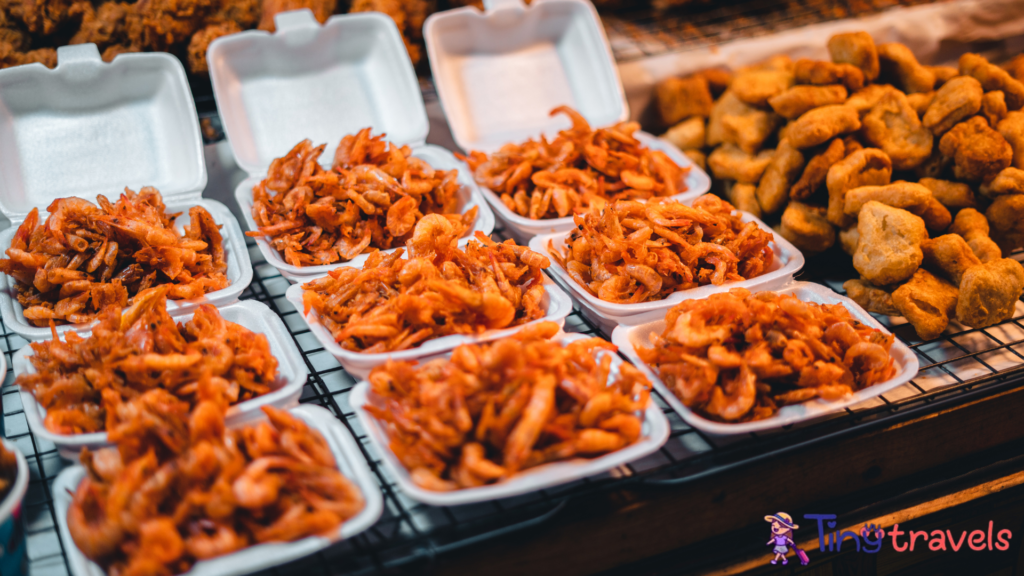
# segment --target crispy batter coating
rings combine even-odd
[[[710,153],[707,159],[708,166],[716,178],[732,180],[743,183],[754,184],[758,183],[773,158],[775,150],[763,150],[755,155],[750,154],[731,144],[723,144]]]
[[[726,186],[726,197],[729,202],[739,210],[750,213],[759,218],[763,215],[756,195],[757,187],[751,184],[736,182]]]
[[[963,237],[956,234],[948,234],[925,240],[922,244],[922,249],[924,256],[923,262],[926,267],[940,272],[955,285],[959,286],[965,272],[970,268],[981,264],[980,259],[974,254]]]
[[[1007,117],[1008,111],[1005,99],[1005,94],[1001,91],[995,91],[987,92],[983,95],[982,102],[981,112],[991,126],[996,127],[1001,121]]]
[[[839,231],[838,235],[841,247],[845,253],[852,257],[855,253],[858,245],[860,236],[856,224]]]
[[[694,116],[705,117],[710,116],[713,105],[713,101],[707,78],[702,75],[694,75],[683,78],[669,78],[659,83],[655,89],[655,98],[663,125],[673,125],[683,120]]]
[[[936,88],[940,87],[951,79],[960,75],[960,73],[957,67],[951,66],[937,65],[939,66],[927,66],[925,67],[934,74],[936,78]]]
[[[209,44],[220,37],[240,32],[241,28],[233,22],[229,21],[221,24],[216,24],[210,25],[203,29],[193,35],[188,47],[188,56],[189,68],[193,73],[208,72],[208,64],[206,58],[206,54]]]
[[[909,48],[899,43],[888,43],[877,46],[880,61],[881,73],[881,78],[891,80],[907,94],[932,91],[936,83],[936,74],[929,68],[921,65]]]
[[[939,88],[923,119],[924,126],[930,129],[934,135],[940,136],[962,120],[974,115],[981,109],[984,94],[980,82],[970,76],[961,76],[952,79]]]
[[[724,121],[729,117],[742,118],[746,117],[757,118],[761,115],[768,116],[768,113],[748,105],[739,99],[732,90],[727,90],[713,105],[707,128],[707,146],[716,146],[724,142],[735,143],[735,134],[728,130]],[[730,123],[733,127],[743,123],[743,121],[734,119]]]
[[[790,144],[789,140],[785,138],[780,143],[757,186],[757,199],[763,213],[768,214],[774,214],[782,209],[789,197],[789,189],[797,179],[806,162],[802,153]]]
[[[885,94],[863,119],[863,136],[868,143],[883,150],[889,156],[894,170],[910,170],[922,164],[930,155],[933,147],[933,134],[923,126],[916,112],[911,108],[907,99],[900,91],[892,90]]]
[[[852,279],[844,282],[843,287],[848,297],[870,312],[892,316],[901,316],[900,312],[895,305],[891,294],[860,279]]]
[[[1013,152],[1012,161],[1012,166],[1020,169],[1024,169],[1024,111],[1016,111],[1007,113],[1005,118],[998,123],[997,130],[1011,146]]]
[[[934,101],[938,91],[931,91],[929,92],[916,93],[907,95],[907,101],[910,106],[918,116],[923,119],[929,107]]]
[[[827,45],[833,62],[849,64],[855,66],[861,70],[867,83],[873,81],[878,77],[880,70],[880,64],[877,49],[871,35],[863,31],[844,33],[833,35],[829,40]]]
[[[991,197],[1003,194],[1024,194],[1024,170],[1019,169],[1011,166],[1004,169],[997,174],[991,181],[983,183],[980,188],[980,192],[986,196]]]
[[[811,60],[804,58],[795,61],[793,73],[797,84],[828,85],[839,83],[844,85],[851,92],[860,90],[865,84],[864,72],[859,68],[850,64]]]
[[[1024,84],[1014,78],[1005,70],[993,64],[989,63],[987,59],[979,55],[971,53],[966,53],[959,59],[959,68],[960,74],[973,77],[980,82],[985,91],[999,90],[1003,92],[1008,109],[1012,111],[1024,108]]]
[[[193,33],[202,27],[202,23],[216,8],[214,0],[139,0],[127,16],[127,32],[131,45],[151,50],[166,51],[189,41]]]
[[[852,189],[863,186],[889,184],[892,173],[892,164],[885,152],[874,148],[864,148],[849,155],[829,168],[826,178],[826,185],[829,192],[828,221],[837,226],[846,227],[852,223],[852,219],[845,212],[845,200],[847,192]]]
[[[752,294],[740,288],[729,292],[680,303],[667,312],[665,331],[659,335],[652,335],[653,347],[636,350],[642,360],[653,368],[683,404],[712,419],[727,422],[740,422],[762,419],[774,415],[781,405],[800,403],[815,398],[836,400],[891,378],[897,370],[889,353],[894,338],[855,320],[845,306],[804,302],[793,296],[766,292]]]
[[[575,216],[576,227],[560,247],[549,246],[549,251],[576,282],[602,300],[619,303],[631,303],[662,300],[675,292],[709,284],[719,285],[761,276],[771,268],[775,254],[770,245],[772,234],[763,230],[754,222],[742,223],[742,216],[728,203],[710,193],[694,200],[692,207],[670,200],[654,200],[645,204],[633,201],[619,201],[600,211]]]
[[[954,174],[959,179],[974,182],[992,177],[1011,164],[1013,157],[1013,149],[1001,134],[991,128],[983,117],[975,116],[969,120],[958,124],[941,138],[939,149],[943,155],[954,159]]]
[[[705,144],[706,124],[704,117],[694,116],[677,124],[668,130],[662,137],[670,142],[681,150],[696,149],[703,148]]]
[[[957,320],[973,328],[980,328],[993,325],[1013,317],[1017,303],[1024,291],[1024,270],[1019,262],[1009,258],[1005,258],[970,267],[964,272],[960,287],[960,294],[956,308]]]
[[[879,84],[870,84],[862,89],[850,94],[845,104],[857,110],[860,116],[867,114],[879,101],[883,96],[896,89],[889,85]]]
[[[507,144],[497,152],[489,155],[475,150],[464,158],[473,171],[477,183],[494,191],[510,211],[532,219],[564,218],[580,210],[601,209],[609,200],[647,198],[676,195],[687,190],[685,179],[690,169],[678,165],[663,151],[649,149],[633,136],[640,126],[634,122],[623,122],[607,128],[593,129],[579,113],[565,105],[552,110],[551,115],[566,114],[572,121],[572,127],[564,130],[552,141],[531,139],[521,144]]]
[[[767,106],[770,99],[783,93],[793,85],[794,78],[792,73],[784,70],[766,69],[768,70],[748,69],[740,72],[734,76],[730,88],[740,100],[752,106],[763,107]]]
[[[789,197],[793,200],[802,201],[808,199],[825,183],[829,169],[835,164],[844,159],[846,155],[845,145],[842,139],[835,138],[826,149],[809,160],[799,180],[789,189]]]
[[[577,457],[594,457],[619,450],[640,438],[651,385],[639,370],[623,362],[613,375],[611,367],[615,346],[597,337],[562,344],[549,340],[560,328],[549,322],[492,343],[458,346],[450,359],[433,360],[420,366],[413,362],[389,362],[373,370],[369,377],[373,401],[366,409],[386,427],[391,451],[408,470],[414,483],[425,489],[443,491],[477,487],[514,477],[515,473],[547,463]]]
[[[81,24],[77,33],[70,40],[68,44],[95,43],[101,51],[114,44],[128,44],[126,25],[129,12],[133,9],[133,5],[126,3],[109,1],[102,4],[93,11],[91,4],[83,3],[74,6],[82,6]]]
[[[139,294],[134,304],[122,313],[119,306],[108,306],[101,312],[98,324],[87,339],[69,331],[64,339],[31,343],[33,354],[29,357],[35,372],[20,374],[15,383],[31,393],[46,411],[44,424],[48,430],[60,434],[77,434],[114,429],[117,407],[156,387],[167,392],[170,399],[186,401],[193,406],[206,395],[213,395],[230,405],[265,394],[277,387],[277,360],[271,353],[267,337],[223,319],[215,307],[204,303],[185,325],[176,325],[166,310],[167,286],[150,289]]]
[[[900,180],[889,184],[874,186],[863,186],[848,190],[845,196],[845,202],[844,211],[850,215],[858,214],[864,205],[871,201],[876,201],[886,205],[907,210],[914,213],[926,204],[932,196],[930,189],[920,184]]]
[[[1024,195],[1016,194],[999,195],[984,213],[991,228],[991,237],[999,246],[1004,254],[1008,254],[1013,250],[1024,246]]]
[[[922,340],[934,340],[945,330],[956,311],[959,292],[957,287],[921,268],[915,271],[912,278],[892,293],[893,304],[897,309],[913,326]]]
[[[962,183],[931,178],[923,178],[919,180],[919,184],[929,189],[932,193],[933,197],[949,210],[959,210],[965,208],[972,208],[976,206],[976,202],[974,193],[969,185]]]
[[[843,105],[830,105],[816,108],[804,114],[791,124],[787,132],[787,136],[796,148],[808,148],[822,144],[837,136],[861,129],[861,123],[856,109]]]
[[[923,254],[920,245],[928,237],[924,221],[919,217],[905,210],[888,206],[876,201],[869,201],[861,208],[858,219],[858,230],[860,237],[857,250],[853,258],[853,265],[863,278],[876,285],[894,284],[910,278],[922,262]]]
[[[1002,258],[1002,251],[990,237],[990,230],[988,221],[984,215],[972,208],[966,208],[959,211],[949,229],[950,234],[957,234],[964,238],[977,257],[983,262],[987,262]]]
[[[843,104],[847,100],[848,91],[842,84],[821,86],[805,85],[794,86],[768,99],[768,103],[775,112],[786,119],[795,119],[812,109],[822,106]]]
[[[707,156],[703,150],[695,149],[683,149],[682,152],[697,166],[706,171],[707,169]]]
[[[1019,81],[1024,82],[1024,54],[1019,54],[1002,66],[1010,73],[1010,75]]]
[[[813,254],[827,250],[835,243],[836,235],[835,230],[825,217],[825,209],[809,205],[796,201],[791,201],[787,205],[780,222],[779,233],[804,253]]]

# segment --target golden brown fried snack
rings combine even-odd
[[[787,131],[787,136],[792,144],[798,148],[807,148],[821,144],[837,136],[858,130],[861,126],[859,115],[854,108],[843,105],[831,105],[816,108],[804,114],[790,125]]]
[[[994,179],[981,185],[980,192],[988,197],[992,197],[1004,194],[1024,194],[1024,170],[1013,167],[1007,167],[998,173]]]
[[[858,229],[860,240],[853,261],[855,269],[868,281],[877,285],[885,285],[897,283],[908,279],[920,265],[923,258],[923,254],[920,247],[922,241],[928,237],[924,221],[919,217],[905,210],[888,206],[876,201],[870,201],[862,207],[858,217]]]
[[[864,73],[861,69],[849,64],[837,64],[825,61],[816,61],[804,58],[795,62],[793,73],[797,84],[828,85],[839,83],[844,85],[851,92],[859,90],[865,85]]]
[[[980,82],[985,91],[1001,90],[1004,94],[1006,103],[1009,110],[1018,110],[1024,107],[1024,84],[1014,78],[1005,70],[991,63],[982,56],[971,53],[966,53],[959,59],[959,70],[962,75],[972,76]]]
[[[1010,144],[1013,151],[1012,166],[1017,168],[1024,169],[1024,111],[1016,111],[1007,113],[1005,118],[998,123],[997,130],[1005,139]]]
[[[892,173],[892,165],[889,158],[883,151],[873,148],[864,148],[853,153],[830,167],[825,181],[829,192],[828,221],[837,226],[847,227],[853,222],[853,218],[845,214],[845,198],[848,190],[863,186],[889,184]]]
[[[732,144],[723,144],[710,153],[707,159],[708,166],[716,178],[734,180],[738,182],[754,184],[759,181],[771,161],[775,150],[763,150],[755,156],[744,151]]]
[[[1002,66],[1010,73],[1010,75],[1019,81],[1024,82],[1024,54],[1019,54]]]
[[[707,117],[710,113],[714,104],[707,80],[703,75],[695,75],[683,78],[669,78],[658,84],[655,90],[655,96],[658,110],[663,124],[671,126],[691,116]]]
[[[705,144],[705,118],[698,116],[693,116],[686,120],[679,123],[668,130],[662,137],[678,147],[682,150],[703,148]]]
[[[921,268],[914,273],[912,279],[895,290],[892,295],[893,303],[897,309],[914,327],[922,340],[931,340],[938,337],[947,327],[951,316],[956,312],[959,291],[956,287]]]
[[[828,172],[831,167],[845,157],[845,145],[843,139],[835,138],[823,152],[814,156],[807,164],[799,180],[789,189],[789,197],[793,200],[802,201],[812,196],[825,183]]]
[[[846,192],[844,210],[847,215],[858,215],[862,207],[870,201],[877,201],[886,205],[907,210],[913,213],[923,208],[932,197],[931,190],[920,184],[900,180],[889,184],[874,186],[863,186],[851,189]]]
[[[782,215],[779,230],[780,234],[803,252],[807,254],[819,253],[828,249],[834,244],[836,237],[835,230],[825,218],[825,209],[811,206],[797,201],[790,201]]]
[[[231,21],[220,24],[214,24],[206,27],[193,35],[188,47],[188,57],[189,69],[194,73],[199,73],[208,72],[208,66],[206,58],[207,49],[210,43],[215,39],[242,31],[238,25]]]
[[[1024,246],[1024,195],[1017,194],[999,195],[984,213],[991,228],[991,236],[1005,255],[1013,250]]]
[[[1013,158],[1013,149],[1002,135],[988,126],[987,121],[978,115],[957,125],[942,137],[939,148],[943,155],[954,159],[954,174],[959,180],[978,181],[991,177],[1010,165]]]
[[[808,111],[821,106],[842,104],[846,101],[848,93],[847,89],[839,83],[834,85],[821,86],[805,85],[793,86],[769,99],[768,103],[775,112],[781,116],[791,120],[797,118]]]
[[[935,198],[931,197],[924,206],[919,207],[914,213],[922,217],[929,231],[935,233],[940,233],[946,230],[952,222],[952,216],[949,210]]]
[[[890,79],[906,93],[928,92],[934,89],[936,82],[936,75],[932,70],[920,64],[912,52],[905,45],[898,43],[887,43],[878,46],[878,53],[880,61],[881,73],[882,78]]]
[[[969,268],[963,274],[956,310],[957,320],[973,328],[980,328],[993,325],[1013,317],[1017,303],[1024,291],[1024,270],[1018,262],[1007,257]]]
[[[951,210],[957,210],[965,208],[972,208],[976,206],[975,195],[968,184],[931,178],[921,178],[918,183],[929,189],[934,197],[944,206]]]
[[[114,44],[127,43],[126,25],[128,13],[132,9],[132,5],[125,3],[111,1],[103,3],[94,11],[89,4],[76,4],[75,6],[88,6],[82,10],[80,28],[70,40],[68,44],[95,43],[100,50],[104,50],[109,46]]]
[[[793,75],[787,71],[779,70],[753,70],[749,69],[740,72],[733,78],[730,88],[741,101],[753,106],[763,107],[768,104],[769,99],[784,92],[792,86],[794,81]]]
[[[922,249],[924,256],[923,264],[931,269],[939,272],[955,285],[959,286],[964,273],[971,267],[980,265],[981,261],[970,248],[965,240],[959,234],[948,234],[925,240],[922,244]]]
[[[719,97],[727,90],[732,80],[733,76],[732,72],[721,68],[712,68],[699,71],[695,74],[703,77],[708,83],[710,91],[714,97]]]
[[[998,246],[989,236],[989,223],[985,216],[973,208],[965,208],[960,210],[949,229],[949,233],[959,235],[967,241],[968,245],[981,262],[988,262],[1002,257],[1002,252]]]
[[[758,110],[742,115],[726,115],[722,117],[721,122],[724,132],[725,142],[734,143],[747,152],[752,154],[758,152],[766,141],[770,138],[782,122],[782,118],[773,113]]]
[[[748,212],[759,218],[763,215],[756,194],[757,187],[753,184],[741,183],[737,182],[726,185],[726,196],[728,200],[736,209]]]
[[[871,84],[851,94],[844,104],[855,108],[861,116],[870,111],[878,102],[881,98],[891,91],[897,90],[890,85],[875,84]]]
[[[1008,110],[1005,99],[1005,94],[999,90],[985,93],[982,99],[982,105],[981,112],[988,122],[990,126],[996,127],[1008,114]]]
[[[843,64],[849,64],[855,66],[861,70],[866,81],[871,82],[878,77],[880,70],[878,52],[871,35],[863,31],[837,34],[830,38],[827,45],[833,62]]]
[[[961,76],[952,79],[943,85],[936,93],[935,97],[924,116],[923,121],[924,126],[930,129],[935,136],[940,136],[962,120],[975,114],[981,109],[982,101],[984,94],[980,82],[970,76]]]
[[[902,315],[896,307],[891,294],[880,288],[874,286],[864,280],[853,279],[847,281],[842,285],[848,297],[856,302],[866,310],[870,312],[894,316]]]
[[[934,102],[937,93],[935,90],[930,92],[915,93],[907,95],[907,100],[909,105],[919,117],[923,117],[926,113],[929,106]]]
[[[33,34],[46,36],[54,33],[69,22],[72,17],[73,0],[20,0],[22,1],[7,2],[0,4],[0,9],[7,13],[13,19],[20,20],[27,31]]]
[[[953,78],[960,75],[958,68],[951,66],[927,66],[925,67],[934,74],[936,78],[936,88],[940,87]]]
[[[759,113],[766,114],[761,111],[742,102],[731,90],[727,90],[713,105],[706,132],[707,146],[716,146],[724,142],[734,142],[726,138],[730,136],[723,121],[726,116],[744,116]]]
[[[692,161],[703,170],[707,171],[707,155],[702,150],[696,149],[685,149],[681,151]]]
[[[849,135],[843,138],[845,156],[849,156],[858,151],[864,149],[864,147],[860,142],[855,135]]]
[[[139,0],[127,16],[127,29],[129,45],[147,50],[167,51],[187,42],[193,33],[201,27],[205,19],[215,8],[214,0]]]
[[[764,214],[774,214],[783,208],[788,198],[788,192],[793,183],[799,176],[805,162],[803,154],[797,149],[791,145],[789,139],[782,139],[757,186],[757,196],[758,202]]]
[[[846,229],[839,231],[838,236],[842,250],[852,257],[856,251],[859,241],[859,232],[857,229],[856,224]]]
[[[892,90],[885,94],[863,119],[863,136],[868,143],[885,151],[889,157],[895,170],[910,170],[922,164],[930,155],[933,147],[933,134],[923,126],[918,116],[910,106],[905,95],[898,91]]]
[[[217,24],[231,22],[236,24],[243,29],[247,29],[254,28],[259,23],[262,7],[262,0],[220,0],[214,12],[208,19],[208,24]]]

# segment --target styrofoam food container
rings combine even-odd
[[[181,576],[225,576],[258,572],[315,553],[342,539],[351,538],[373,525],[379,518],[383,509],[382,495],[354,439],[341,423],[326,409],[313,405],[303,405],[290,409],[291,413],[305,421],[309,426],[324,436],[341,472],[360,489],[365,503],[363,510],[340,526],[338,532],[328,537],[311,536],[293,542],[267,543],[250,546],[237,552],[196,563],[192,569]],[[67,525],[67,515],[75,490],[87,472],[83,466],[77,465],[63,470],[54,481],[53,491],[57,525],[61,538],[64,543],[70,570],[74,576],[107,576],[101,567],[90,560],[75,546]]]
[[[530,249],[546,256],[552,261],[548,269],[559,283],[574,296],[587,316],[605,327],[613,327],[621,323],[629,323],[659,315],[663,317],[666,310],[685,300],[703,298],[712,294],[727,291],[733,288],[745,288],[753,291],[773,288],[791,281],[796,273],[801,269],[805,261],[802,253],[758,218],[746,212],[741,212],[743,222],[754,222],[763,230],[774,235],[770,245],[774,252],[773,263],[764,274],[747,280],[731,282],[718,286],[711,284],[676,292],[661,300],[630,304],[613,303],[602,300],[574,281],[557,261],[548,249],[549,240],[556,250],[564,250],[564,240],[570,235],[570,231],[538,236],[532,239],[529,244]]]
[[[546,312],[544,317],[525,324],[499,330],[490,330],[477,335],[452,335],[425,341],[421,345],[405,350],[391,352],[368,354],[342,348],[335,340],[332,334],[319,320],[319,315],[315,310],[305,313],[302,299],[304,291],[301,284],[293,284],[286,292],[286,298],[296,309],[313,334],[329,353],[333,355],[350,374],[358,378],[366,378],[372,369],[389,361],[417,360],[445,353],[462,344],[486,342],[512,335],[528,325],[544,321],[552,321],[563,327],[565,319],[572,311],[572,303],[568,295],[559,288],[545,276],[545,295],[540,303]]]
[[[454,139],[462,149],[493,153],[506,143],[519,143],[543,135],[551,139],[571,124],[564,115],[550,116],[551,110],[565,104],[575,109],[596,129],[629,119],[629,110],[615,61],[594,5],[584,0],[536,0],[528,7],[520,0],[487,0],[484,13],[471,6],[435,13],[426,19],[424,37],[438,95]],[[484,189],[485,197],[510,232],[523,242],[538,234],[571,229],[572,217],[538,220],[522,217],[507,209],[494,192]],[[711,178],[673,145],[650,134],[638,132],[637,137],[648,147],[663,151],[681,166],[690,168],[686,192],[674,197],[682,199],[699,196],[709,190]]]
[[[263,304],[252,300],[244,300],[219,308],[219,312],[226,319],[267,337],[271,352],[278,361],[278,377],[277,388],[268,393],[232,406],[227,412],[227,422],[232,425],[249,421],[260,416],[262,406],[271,405],[280,408],[288,408],[297,404],[307,377],[308,369],[294,341],[280,317]],[[80,451],[87,447],[92,450],[110,445],[106,432],[99,432],[67,435],[51,432],[44,426],[45,410],[28,390],[20,389],[20,395],[27,421],[33,434],[54,443],[63,458],[75,459]],[[33,352],[31,345],[26,345],[13,356],[14,376],[35,371],[29,359]],[[178,322],[185,323],[194,316],[194,312],[175,318]],[[89,332],[81,335],[88,338]]]
[[[14,443],[6,439],[0,439],[6,449],[14,453],[16,458],[16,475],[13,483],[8,492],[0,502],[0,526],[12,519],[12,516],[19,507],[26,493],[29,480],[30,472],[25,457],[17,448]]]
[[[445,492],[427,490],[413,483],[407,470],[390,449],[388,436],[380,422],[366,411],[365,406],[371,402],[369,381],[361,381],[350,392],[349,400],[371,441],[380,453],[386,470],[406,495],[417,501],[436,506],[451,506],[506,498],[548,488],[605,472],[653,453],[664,444],[670,432],[669,420],[651,399],[645,413],[641,437],[631,445],[596,458],[580,458],[550,463],[520,471],[514,477],[494,484]],[[618,372],[623,360],[612,352],[599,350],[598,354],[611,354],[612,360],[609,382]],[[560,341],[564,344],[589,337],[581,334],[567,334]]]
[[[664,382],[658,377],[653,368],[645,364],[636,352],[636,347],[651,347],[650,333],[661,334],[666,326],[663,318],[642,324],[617,327],[612,334],[612,342],[653,382],[655,387],[668,403],[691,426],[707,433],[724,435],[766,431],[813,419],[833,413],[868,399],[877,397],[910,381],[918,373],[919,363],[917,357],[901,340],[895,339],[890,351],[898,371],[891,379],[856,392],[849,397],[835,401],[815,399],[799,404],[784,406],[773,417],[745,423],[724,423],[707,419],[684,405]],[[804,301],[822,304],[840,304],[847,308],[855,319],[886,334],[891,334],[888,330],[855,302],[834,292],[822,285],[806,282],[794,282],[777,289],[776,293],[793,295]],[[759,289],[752,292],[765,291]]]
[[[138,191],[144,185],[158,188],[170,210],[184,212],[177,224],[188,223],[187,209],[198,204],[208,209],[222,229],[231,285],[197,299],[168,303],[176,315],[193,309],[200,303],[226,304],[236,300],[252,279],[252,268],[241,230],[228,209],[216,201],[200,199],[207,177],[197,116],[181,61],[165,53],[122,54],[109,64],[102,61],[94,43],[58,47],[58,66],[53,70],[36,64],[0,70],[0,211],[12,221],[12,227],[0,234],[0,250],[7,251],[18,226],[33,208],[39,208],[41,222],[46,216],[45,208],[56,198],[81,197],[93,202],[100,193],[114,201],[126,186]],[[16,299],[15,280],[3,274],[0,283],[0,313],[5,324],[14,332],[32,341],[50,337],[50,328],[31,326]],[[90,323],[58,326],[58,332],[89,330]]]
[[[398,145],[410,145],[414,154],[438,169],[457,169],[468,197],[463,198],[463,211],[478,205],[479,213],[474,229],[490,234],[494,220],[466,166],[445,149],[425,144],[429,126],[418,81],[404,44],[392,18],[373,12],[333,16],[321,27],[308,8],[276,14],[276,33],[252,30],[216,39],[208,49],[211,81],[229,144],[237,163],[249,176],[234,191],[251,230],[257,229],[251,216],[252,188],[265,176],[273,160],[286,154],[294,146],[308,137],[315,145],[327,144],[321,161],[330,163],[341,138],[367,127],[387,135],[387,140]],[[263,237],[256,241],[266,260],[294,282],[313,277],[342,265],[361,265],[366,255],[351,261],[319,266],[298,267],[287,264]]]

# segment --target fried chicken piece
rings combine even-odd
[[[796,84],[829,85],[839,83],[844,85],[851,93],[864,87],[865,81],[863,70],[850,64],[840,64],[824,61],[817,61],[804,58],[796,61],[793,72]]]
[[[938,65],[940,66],[924,66],[935,75],[936,79],[935,87],[938,88],[953,78],[960,75],[958,67]]]
[[[769,99],[784,92],[792,86],[794,82],[793,74],[784,70],[769,69],[765,70],[747,69],[737,74],[733,79],[730,88],[740,100],[752,106],[763,107],[768,104]]]
[[[984,117],[976,116],[969,120],[958,124],[941,138],[939,149],[943,155],[954,159],[954,173],[957,179],[975,182],[993,176],[1010,165],[1013,158],[1013,150],[1005,138],[998,132],[990,128]]]
[[[970,76],[959,76],[944,84],[936,93],[935,97],[924,116],[923,121],[924,126],[930,129],[934,135],[940,136],[962,120],[976,114],[981,108],[984,94],[980,82]]]
[[[238,25],[233,22],[228,21],[220,24],[211,24],[193,35],[188,47],[188,62],[190,71],[194,73],[205,73],[209,71],[206,57],[207,49],[210,43],[220,37],[236,33],[243,31]]]
[[[971,188],[967,184],[956,182],[931,178],[921,178],[918,183],[928,188],[931,191],[934,198],[939,201],[942,205],[951,210],[959,210],[965,208],[972,208],[976,206],[976,202],[974,194]]]
[[[929,189],[920,184],[903,181],[899,181],[880,186],[865,186],[849,190],[846,195],[844,209],[847,215],[857,214],[865,203],[874,200],[890,206],[904,209],[922,218],[930,232],[940,232],[946,229],[952,221],[952,217],[949,211],[937,200],[933,197]]]
[[[1020,111],[1006,113],[1006,117],[997,124],[997,130],[1005,139],[1010,144],[1013,151],[1012,166],[1017,168],[1024,169],[1024,112]]]
[[[929,106],[934,102],[937,93],[935,90],[930,92],[917,93],[907,95],[907,101],[910,106],[919,117],[923,118]]]
[[[207,25],[233,23],[243,30],[254,28],[260,20],[262,5],[262,0],[219,0],[214,11],[207,21]]]
[[[910,106],[905,95],[897,90],[892,90],[885,94],[863,119],[863,136],[868,143],[881,149],[888,155],[895,170],[910,170],[922,164],[931,154],[933,143],[933,134],[923,126],[918,116]]]
[[[706,132],[705,119],[699,116],[693,116],[677,124],[668,130],[662,137],[682,150],[703,148],[706,140],[705,136]]]
[[[72,18],[71,6],[75,3],[71,0],[12,0],[7,2],[7,7],[0,6],[12,19],[20,21],[28,32],[35,35],[46,36],[54,33]]]
[[[861,70],[867,82],[875,81],[880,72],[880,66],[877,48],[871,35],[863,31],[844,33],[833,35],[829,40],[827,45],[833,62],[840,64],[849,64],[855,66]]]
[[[276,30],[274,19],[275,15],[282,12],[306,8],[311,10],[319,23],[323,24],[333,14],[337,6],[337,0],[263,0],[261,15],[257,29],[273,32]],[[351,12],[356,12],[357,6],[362,7],[367,3],[358,0],[353,3]],[[400,5],[397,0],[390,1],[382,0],[390,4]],[[391,16],[387,9],[378,10]],[[390,6],[380,6],[385,9]],[[402,30],[401,25],[398,30]]]
[[[934,89],[936,82],[936,75],[932,70],[920,64],[910,49],[899,43],[887,43],[878,46],[878,52],[882,77],[890,79],[907,94],[921,92],[927,92]]]
[[[775,112],[781,116],[791,120],[797,118],[808,111],[821,106],[841,104],[847,99],[848,91],[842,84],[824,86],[802,85],[792,87],[768,99],[768,103]]]
[[[883,96],[896,89],[889,85],[873,84],[865,87],[851,94],[844,104],[855,108],[861,116],[869,112],[879,101]]]
[[[732,144],[723,144],[714,150],[707,158],[707,163],[715,178],[734,180],[743,183],[755,184],[759,181],[771,161],[775,150],[763,150],[755,156],[744,151]]]
[[[824,151],[814,156],[807,163],[800,178],[789,190],[789,197],[793,200],[802,201],[808,199],[825,183],[830,167],[845,158],[845,145],[843,139],[835,138]]]
[[[964,238],[968,245],[981,262],[988,262],[1002,257],[1002,251],[994,241],[989,237],[990,230],[988,221],[985,216],[973,208],[966,208],[959,211],[949,229],[950,234],[957,234]]]
[[[790,201],[784,211],[780,222],[779,233],[804,253],[811,254],[818,253],[826,250],[834,244],[836,237],[835,230],[825,217],[825,209],[811,206],[797,201]]]
[[[845,214],[845,197],[849,190],[863,186],[888,184],[891,180],[892,166],[890,159],[883,151],[875,148],[865,148],[849,155],[829,168],[826,178],[826,184],[829,194],[829,201],[827,219],[836,226],[847,227],[853,222],[853,218]]]
[[[1015,249],[1024,246],[1024,195],[1016,194],[999,195],[984,213],[991,228],[991,237],[1001,249],[1004,254],[1008,254]]]
[[[902,315],[895,305],[891,294],[861,279],[852,279],[845,282],[843,286],[847,296],[866,310],[870,312],[892,316],[898,316]]]
[[[188,40],[214,8],[214,0],[139,0],[127,17],[127,28],[130,46],[157,51],[166,51]]]
[[[1001,171],[990,181],[982,184],[979,191],[986,196],[991,197],[997,196],[1003,194],[1024,194],[1024,170],[1013,167],[1007,167]]]
[[[966,53],[959,59],[959,70],[962,75],[972,76],[979,81],[985,91],[999,90],[1003,91],[1008,110],[1018,110],[1024,107],[1024,84],[1014,78],[1005,70],[991,63],[982,56],[971,53]]]
[[[985,93],[982,98],[981,112],[988,122],[990,126],[996,126],[1008,115],[1008,110],[1005,99],[1005,94],[999,90]]]
[[[741,183],[736,182],[726,186],[726,196],[728,200],[736,209],[748,212],[759,218],[763,215],[756,194],[757,187],[753,184]]]
[[[694,116],[706,117],[710,115],[714,104],[707,79],[701,75],[694,75],[682,78],[669,78],[659,83],[655,89],[655,98],[658,110],[663,124],[669,126],[674,125],[687,118]]]
[[[856,109],[843,105],[832,105],[816,108],[804,114],[790,125],[787,131],[787,137],[794,146],[801,149],[816,146],[840,135],[855,131],[861,128],[861,123]]]
[[[958,288],[922,268],[915,271],[911,280],[896,289],[891,296],[895,307],[914,327],[922,340],[931,340],[938,337],[948,326],[950,318],[956,311],[959,292]]]
[[[114,44],[127,43],[127,33],[126,26],[128,14],[132,9],[132,5],[120,2],[105,2],[94,11],[90,7],[84,10],[80,27],[78,31],[70,40],[68,44],[95,43],[101,51]]]
[[[927,236],[925,224],[921,218],[905,210],[888,206],[876,201],[871,201],[863,206],[858,217],[858,229],[860,240],[853,258],[854,268],[868,281],[877,285],[895,284],[911,277],[921,264],[923,255],[920,245]]]
[[[964,239],[959,234],[947,234],[926,240],[921,245],[924,256],[923,264],[931,269],[939,271],[955,285],[959,286],[965,272],[973,266],[981,265],[981,261],[974,253]]]
[[[999,323],[1013,317],[1017,303],[1024,291],[1024,270],[1019,262],[1009,258],[1003,258],[969,268],[964,272],[960,285],[960,293],[956,308],[956,317],[962,323],[974,328],[981,328]]]
[[[763,214],[774,214],[784,207],[789,197],[789,189],[799,176],[805,162],[805,158],[801,152],[790,144],[789,140],[784,138],[780,143],[758,184],[757,191],[757,199]]]

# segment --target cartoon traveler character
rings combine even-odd
[[[771,564],[777,564],[780,559],[783,565],[788,563],[786,556],[790,549],[796,547],[792,538],[793,530],[800,528],[794,523],[792,518],[789,514],[782,512],[773,515],[765,516],[765,521],[770,522],[772,537],[766,544],[772,546],[775,557],[771,560]]]

